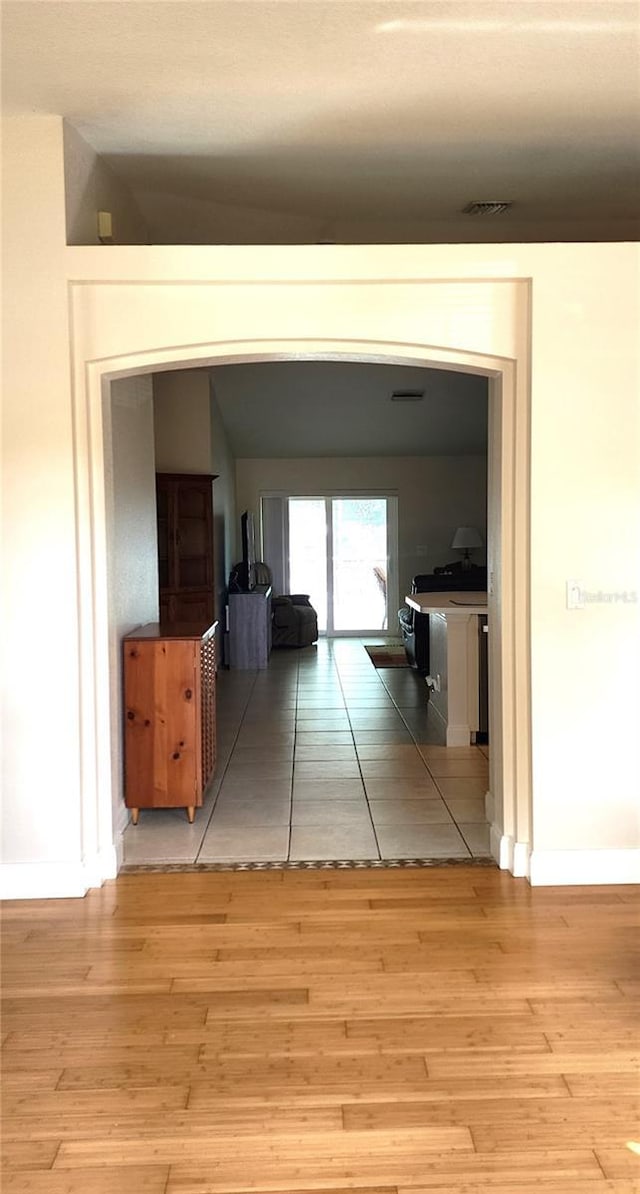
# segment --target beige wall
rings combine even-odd
[[[145,244],[149,239],[147,226],[130,190],[83,138],[74,127],[65,121],[63,126],[67,243],[71,245],[98,245],[97,211],[109,211],[112,215],[113,244]]]
[[[639,363],[640,256],[637,245],[575,246],[575,257],[563,247],[540,246],[536,255],[547,267],[535,271],[532,291],[531,546],[533,739],[534,827],[536,849],[572,852],[581,846],[599,851],[638,844],[640,833],[640,785],[631,752],[640,720],[637,679],[640,665],[640,589],[637,553],[624,546],[640,542],[640,408]],[[576,612],[566,610],[566,579],[579,578],[592,593],[635,593],[635,603],[598,601]]]
[[[154,424],[156,469],[160,472],[182,472],[207,474],[213,472],[210,401],[208,370],[182,370],[154,374],[153,383],[154,405]]]
[[[370,353],[380,344],[394,344],[391,359],[412,359],[413,345],[439,345],[423,358],[446,363],[449,348],[480,364],[483,352],[522,362],[516,376],[525,400],[505,412],[505,435],[513,437],[512,414],[526,433],[529,329],[531,334],[531,486],[525,436],[520,433],[517,470],[534,503],[531,552],[525,527],[519,534],[515,551],[530,574],[531,634],[526,648],[519,647],[519,667],[533,660],[532,727],[534,866],[555,851],[558,867],[575,876],[580,854],[594,876],[613,873],[602,851],[627,851],[637,846],[636,791],[630,792],[634,763],[630,748],[639,711],[629,644],[636,641],[637,605],[594,605],[578,613],[565,609],[566,578],[576,575],[594,588],[633,589],[633,560],[621,541],[599,533],[601,514],[594,507],[604,500],[627,542],[637,539],[635,439],[628,435],[616,456],[619,424],[632,428],[637,415],[637,251],[634,245],[539,245],[525,246],[320,247],[267,249],[158,249],[125,262],[112,256],[113,284],[76,290],[76,317],[86,329],[77,350],[83,355],[116,353],[120,365],[158,359],[158,345],[180,344],[181,360],[256,357],[340,351]],[[618,699],[616,750],[583,751],[601,737],[602,714],[584,677],[592,671],[594,636],[609,659]],[[138,307],[136,289],[123,281],[122,270],[146,278],[152,306]],[[70,267],[87,278],[92,250],[71,250]],[[526,587],[515,594],[526,627]],[[511,709],[515,694],[506,687],[504,704]],[[194,286],[182,281],[190,272]]]
[[[461,557],[449,547],[457,525],[477,525],[486,535],[486,460],[482,457],[416,457],[273,459],[238,459],[236,464],[238,507],[259,513],[261,492],[279,492],[287,495],[310,496],[353,491],[394,494],[398,497],[399,601],[409,591],[412,577],[416,572],[431,572],[433,567]],[[485,562],[486,552],[480,550],[473,556],[477,563]]]
[[[4,858],[18,867],[36,860],[43,866],[54,865],[62,890],[71,872],[79,882],[84,849],[80,808],[78,595],[72,413],[70,397],[68,308],[65,278],[64,186],[61,121],[53,116],[3,119],[2,217],[3,221],[3,388],[2,425],[3,611],[3,842]],[[47,875],[48,891],[56,891],[54,876]]]
[[[122,707],[122,636],[138,626],[158,619],[158,583],[152,378],[147,375],[114,381],[105,400],[105,455],[106,489],[112,500],[108,512],[108,547],[111,563],[109,578],[109,603],[111,706],[115,713],[112,722],[111,745],[113,773],[116,779],[113,790],[113,823],[117,832],[127,820],[123,802]]]
[[[102,592],[103,557],[100,503],[92,510],[97,549],[92,567],[87,535],[91,472],[101,455],[100,426],[86,420],[85,383],[95,412],[101,367],[84,363],[114,357],[114,369],[134,370],[215,357],[220,344],[225,355],[295,354],[346,343],[375,353],[377,344],[397,344],[397,357],[411,358],[410,346],[425,345],[424,358],[446,363],[449,351],[483,363],[483,354],[526,362],[528,317],[512,279],[530,279],[531,391],[531,545],[523,535],[517,547],[530,573],[534,867],[538,880],[562,874],[584,881],[629,876],[638,842],[636,741],[638,722],[638,606],[630,601],[591,603],[577,613],[565,609],[566,578],[580,578],[592,592],[630,593],[639,584],[631,545],[638,543],[638,249],[634,245],[326,246],[251,248],[64,248],[64,208],[61,122],[53,117],[8,119],[4,140],[5,228],[5,354],[4,367],[5,665],[12,681],[6,696],[4,844],[11,892],[23,884],[51,892],[105,874],[105,844],[96,831],[104,801],[91,813],[92,774],[78,747],[90,739],[84,711],[89,693],[109,688],[104,675],[87,664],[92,645],[78,649],[78,610],[91,610],[92,583]],[[69,383],[68,279],[74,280],[72,351],[76,363],[73,392]],[[34,700],[37,706],[37,757],[46,760],[46,785],[34,769]],[[517,461],[521,477],[529,468],[526,453]],[[526,405],[516,416],[528,420]]]
[[[236,549],[235,464],[218,405],[210,384],[209,370],[196,369],[156,373],[153,378],[156,469],[163,472],[211,473],[217,475],[213,488],[215,617],[222,622],[226,603],[226,585]]]

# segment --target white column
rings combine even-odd
[[[470,745],[472,732],[477,731],[478,699],[478,666],[477,615],[461,610],[445,612],[447,632],[447,718],[446,745],[450,747]]]

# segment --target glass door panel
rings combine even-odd
[[[318,616],[318,629],[325,634],[327,630],[328,596],[327,591],[327,516],[325,499],[301,498],[289,498],[288,503],[289,555],[289,593],[307,593]]]
[[[331,500],[332,516],[333,630],[337,632],[382,630],[387,628],[387,502],[385,498],[335,498]]]
[[[308,593],[318,616],[319,629],[328,635],[385,631],[388,625],[388,562],[389,556],[388,499],[369,497],[327,498],[288,498],[287,505],[289,579],[287,592]]]

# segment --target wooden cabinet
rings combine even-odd
[[[160,616],[162,623],[211,622],[214,617],[213,518],[212,485],[215,475],[202,475],[157,473],[156,481]]]
[[[215,634],[217,623],[167,626],[155,622],[139,628],[123,638],[125,727],[125,803],[132,811],[132,820],[136,825],[140,808],[185,807],[189,821],[193,821],[196,808],[202,805],[203,793],[212,774],[216,759],[216,675]]]

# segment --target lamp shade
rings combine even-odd
[[[455,549],[467,549],[482,546],[482,538],[477,528],[473,527],[464,526],[457,528],[450,546]]]

